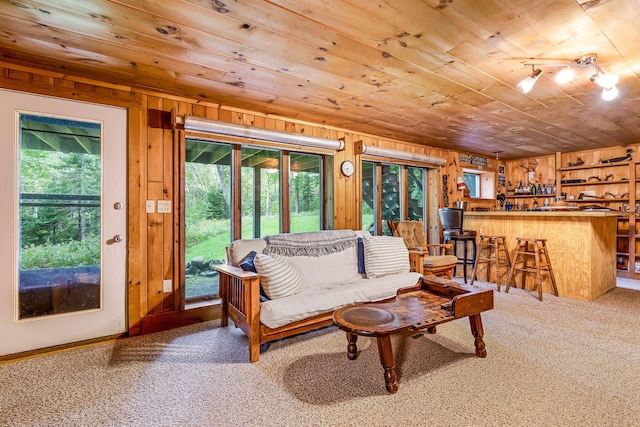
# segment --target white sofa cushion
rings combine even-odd
[[[297,271],[283,258],[276,255],[256,254],[254,261],[257,273],[261,275],[260,280],[262,288],[266,296],[270,299],[275,299],[282,298],[294,295],[300,291],[302,283]]]
[[[358,273],[357,262],[357,248],[355,246],[333,254],[318,256],[320,257],[305,256],[283,257],[295,268],[302,280],[302,287],[313,287],[338,282],[347,282],[360,279],[361,275]]]
[[[233,241],[229,247],[228,254],[229,259],[227,261],[234,266],[238,266],[252,250],[259,254],[262,253],[266,245],[266,241],[262,238],[258,238],[256,239],[242,239]]]
[[[399,289],[415,286],[421,278],[421,274],[414,272],[407,272],[371,279],[359,278],[349,282],[320,284],[312,287],[303,286],[299,293],[288,297],[266,301],[261,303],[260,317],[261,323],[270,328],[276,328],[297,321],[321,314],[333,311],[348,304],[378,301],[390,298],[396,295]]]
[[[367,278],[375,278],[410,271],[409,257],[409,253],[403,238],[390,236],[373,236],[368,238],[364,238],[364,247],[365,265]]]

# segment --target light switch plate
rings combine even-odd
[[[147,200],[146,203],[146,213],[154,213],[155,211],[155,204],[154,200]]]
[[[171,201],[169,200],[158,200],[158,204],[157,209],[158,213],[171,213]]]
[[[166,292],[171,292],[173,291],[172,286],[172,280],[163,280],[163,292],[168,293]]]

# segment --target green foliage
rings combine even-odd
[[[423,177],[424,169],[416,168],[408,167],[408,192],[409,196],[408,207],[408,219],[413,220],[417,220],[422,219],[423,213],[423,202],[424,198],[423,183]]]
[[[207,210],[207,219],[230,219],[230,212],[229,205],[227,201],[221,188],[219,187],[215,187],[210,189],[207,195],[207,199],[209,203]]]
[[[21,263],[20,265],[22,270],[45,268],[100,265],[100,242],[98,236],[81,241],[72,241],[65,243],[38,245],[30,245],[22,248],[21,253]]]
[[[20,150],[20,191],[25,194],[64,195],[100,195],[100,157],[96,155],[25,149]],[[20,212],[21,230],[21,242],[22,246],[65,243],[71,240],[82,240],[88,235],[99,233],[100,221],[100,209],[68,206],[64,206],[64,199],[52,200],[61,206],[50,206],[45,204],[38,206],[21,206]]]

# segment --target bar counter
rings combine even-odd
[[[555,211],[490,211],[488,212],[464,212],[464,228],[476,230],[479,235],[502,235],[506,237],[507,244],[511,257],[516,244],[516,238],[547,238],[547,247],[557,285],[559,296],[589,301],[593,300],[616,286],[616,242],[617,212]],[[543,292],[550,293],[551,288],[548,276],[545,272],[542,277]],[[528,274],[527,289],[533,289],[533,274]],[[506,283],[507,275],[501,274],[501,284]],[[522,287],[517,276],[516,287]],[[480,280],[486,276],[478,274]]]

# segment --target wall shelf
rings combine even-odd
[[[597,169],[611,167],[624,166],[628,166],[630,163],[630,161],[622,161],[624,162],[607,163],[603,163],[587,165],[574,166],[568,167],[563,167],[559,168],[559,171],[570,171],[590,169]],[[634,163],[637,164],[639,163]]]
[[[602,181],[590,182],[574,183],[570,183],[560,184],[564,187],[584,186],[599,185],[625,184],[629,184],[629,180],[618,180],[614,181]]]
[[[530,194],[526,194],[508,195],[505,197],[510,198],[533,198],[556,197],[556,193],[551,194],[541,193],[540,194],[536,194],[534,195]]]

